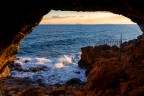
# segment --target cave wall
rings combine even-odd
[[[48,13],[51,10],[73,11],[107,11],[112,12],[116,14],[120,14],[129,18],[140,26],[141,30],[144,31],[144,7],[140,4],[144,3],[142,1],[130,0],[16,0],[14,1],[6,0],[2,2],[1,1],[0,12],[1,12],[0,19],[0,77],[4,77],[10,75],[10,73],[9,69],[7,65],[14,59],[16,54],[18,53],[19,45],[22,41],[39,23],[42,19],[44,15]]]

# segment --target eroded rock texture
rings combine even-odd
[[[120,49],[114,48],[115,47],[110,47],[106,45],[91,47],[86,47],[82,48],[82,52],[81,59],[79,62],[79,66],[86,68],[88,71],[87,75],[88,81],[85,87],[85,90],[89,93],[87,94],[91,94],[90,96],[136,96],[140,96],[144,95],[144,75],[143,77],[144,69],[144,36],[142,35],[143,36],[139,36],[137,40],[134,40],[124,43]]]
[[[13,57],[17,54],[18,48],[19,43],[32,31],[34,27],[38,25],[44,15],[48,13],[51,9],[55,10],[84,11],[109,11],[117,14],[121,14],[129,18],[134,22],[135,22],[139,25],[142,30],[144,30],[144,7],[140,4],[142,4],[142,1],[136,2],[138,1],[126,0],[34,0],[28,1],[30,0],[18,1],[10,1],[6,0],[0,4],[4,6],[0,7],[1,16],[0,21],[1,21],[0,26],[0,34],[1,32],[0,39],[0,78],[9,74],[9,71],[7,67],[7,64],[15,58]]]
[[[140,35],[137,40],[133,40],[122,44],[121,48],[107,46],[107,45],[96,46],[94,47],[90,46],[82,48],[81,60],[79,62],[79,66],[87,69],[86,74],[88,80],[86,84],[80,83],[81,81],[80,80],[76,78],[69,80],[66,84],[62,85],[56,85],[48,87],[48,88],[39,82],[34,82],[27,78],[19,79],[21,78],[15,78],[9,77],[2,79],[1,80],[2,83],[0,88],[2,91],[0,90],[0,94],[4,92],[6,96],[37,96],[50,96],[82,96],[143,96],[144,94],[144,75],[143,77],[144,69],[144,35]]]
[[[10,73],[8,66],[7,68],[8,63],[12,61],[17,53],[18,51],[20,42],[32,31],[35,26],[37,26],[45,14],[47,14],[51,9],[56,10],[82,11],[109,11],[114,13],[123,15],[129,18],[134,22],[138,24],[142,31],[144,31],[144,12],[143,1],[141,0],[85,0],[22,0],[14,0],[16,1],[10,0],[5,0],[1,2],[0,11],[1,12],[0,19],[0,77],[4,77],[9,75]],[[93,64],[98,59],[94,59],[88,58],[86,58],[85,67],[89,69],[87,73],[88,78],[88,82],[86,86],[85,88],[91,92],[91,96],[93,96],[93,94],[102,94],[106,92],[106,94],[110,94],[113,92],[121,92],[121,94],[127,96],[127,94],[130,94],[130,96],[140,96],[142,93],[144,88],[143,85],[143,79],[144,81],[143,74],[143,56],[143,50],[144,51],[142,38],[140,38],[136,41],[136,45],[131,44],[131,46],[123,46],[122,55],[125,57],[117,58],[105,58],[107,57],[102,58],[103,63],[100,63],[101,68],[95,68]],[[110,89],[113,88],[117,88],[118,91],[114,91]],[[111,53],[109,49],[105,52]],[[118,67],[122,65],[125,65],[125,67]],[[125,78],[125,75],[128,75],[128,78]],[[110,78],[110,80],[106,80],[105,78]],[[87,64],[91,65],[89,66],[91,67],[87,67]],[[115,69],[114,72],[109,71],[112,70]],[[109,75],[105,75],[105,73],[109,73]],[[93,48],[89,49],[92,50],[96,50]],[[104,92],[98,90],[105,90]],[[115,77],[111,77],[112,74]],[[0,91],[0,94],[2,94],[2,91]],[[139,95],[135,94],[137,93],[141,94]],[[91,55],[94,56],[93,58],[97,55]],[[96,79],[97,83],[94,82]],[[110,64],[112,66],[107,66]],[[94,91],[90,89],[95,89]],[[139,81],[140,82],[135,82],[135,81]],[[96,85],[98,86],[100,87],[96,87]],[[128,93],[126,93],[127,91],[128,89]],[[121,84],[121,87],[117,87],[120,86]],[[105,89],[110,88],[107,90]],[[124,61],[119,61],[122,60]],[[101,74],[103,75],[98,75]],[[117,86],[112,86],[115,85]]]
[[[2,3],[0,3],[4,5],[2,8],[2,6],[0,7],[1,15],[0,22],[1,20],[0,27],[0,63],[0,77],[4,77],[10,74],[9,69],[7,66],[12,60],[13,62],[13,60],[15,56],[18,52],[20,42],[32,31],[34,27],[38,25],[42,18],[46,13],[50,11],[50,10],[51,9],[42,7],[43,6],[40,2],[40,0],[34,1],[32,6],[31,2],[28,2],[28,0],[24,1],[16,1],[18,2],[12,1],[5,1]],[[43,4],[45,4],[44,2]]]

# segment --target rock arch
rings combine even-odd
[[[142,31],[144,31],[144,7],[140,4],[142,4],[142,1],[130,0],[29,0],[31,1],[27,0],[19,1],[21,0],[13,1],[6,0],[2,2],[1,3],[0,10],[1,14],[0,19],[0,65],[0,77],[4,77],[10,74],[7,64],[12,61],[17,53],[19,46],[19,45],[24,38],[32,31],[35,26],[37,26],[42,19],[44,15],[48,13],[51,9],[55,10],[80,11],[109,11],[116,14],[120,14],[131,19],[134,22],[138,24]]]

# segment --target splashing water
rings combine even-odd
[[[15,70],[12,71],[11,76],[15,77],[26,78],[28,77],[34,81],[40,80],[44,83],[50,85],[59,84],[63,84],[67,81],[73,78],[79,78],[81,81],[86,82],[85,71],[85,70],[80,68],[77,64],[76,61],[78,61],[74,58],[76,58],[76,55],[70,55],[72,56],[64,55],[58,58],[54,58],[50,59],[46,58],[37,58],[19,57],[19,59],[14,63],[17,63],[21,65],[24,70],[29,70],[31,68],[35,68],[40,66],[44,66],[48,67],[43,70],[36,72],[26,72]],[[26,61],[28,62],[25,62]]]

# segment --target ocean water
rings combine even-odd
[[[138,26],[135,24],[122,24],[112,25],[106,24],[104,25],[40,25],[35,28],[32,33],[29,34],[20,45],[19,53],[17,54],[17,58],[16,63],[20,64],[21,65],[23,69],[28,70],[32,68],[43,67],[41,66],[45,66],[47,67],[43,70],[36,72],[25,72],[16,70],[12,70],[11,75],[11,76],[16,77],[25,78],[29,78],[33,80],[34,81],[40,80],[44,83],[49,85],[58,84],[63,84],[67,81],[73,78],[79,78],[81,81],[86,82],[87,80],[85,76],[85,69],[80,68],[77,63],[80,59],[81,51],[80,47],[91,46],[95,46],[98,42],[103,40],[106,39],[118,39],[122,36],[123,42],[138,38],[136,37],[142,34],[142,33]]]

